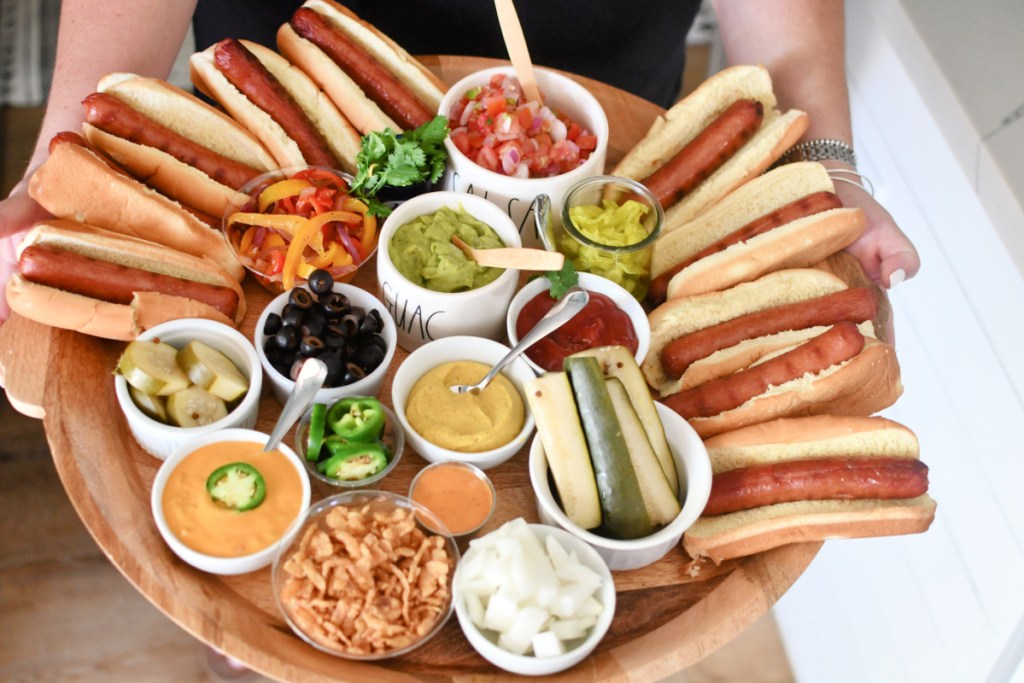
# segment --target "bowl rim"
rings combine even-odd
[[[540,523],[527,523],[533,534],[554,535],[568,552],[576,551],[581,560],[585,557],[589,560],[585,565],[601,574],[602,583],[597,592],[602,596],[604,609],[590,632],[577,646],[560,655],[542,658],[531,655],[521,655],[507,651],[490,641],[469,617],[459,582],[458,568],[454,580],[453,601],[459,625],[475,650],[491,663],[514,673],[535,673],[544,674],[562,671],[573,666],[593,651],[607,633],[614,618],[617,605],[617,594],[613,574],[607,563],[592,546],[565,529]],[[510,668],[501,665],[494,659],[507,659]],[[466,552],[468,556],[474,548],[470,547]],[[468,632],[472,631],[477,638],[472,638]]]
[[[586,102],[586,108],[595,110],[593,132],[597,136],[598,144],[591,156],[577,167],[559,175],[549,177],[519,178],[497,173],[481,166],[462,153],[452,141],[450,135],[445,137],[444,143],[449,155],[449,169],[453,168],[450,160],[456,158],[461,162],[471,164],[490,184],[500,179],[518,192],[536,191],[536,186],[551,182],[553,178],[593,175],[591,168],[599,163],[603,167],[609,140],[610,131],[607,115],[601,102],[585,87],[565,74],[545,67],[534,67],[539,82],[550,79],[560,83],[568,92],[566,97],[555,99],[573,102]],[[492,75],[500,73],[517,76],[512,65],[498,65],[470,73],[458,81],[447,90],[439,105],[438,114],[447,118],[452,105],[471,87],[488,81]]]
[[[617,551],[640,551],[654,548],[681,536],[699,516],[705,507],[710,492],[712,475],[710,461],[702,441],[687,421],[662,403],[654,402],[663,423],[671,420],[673,430],[679,430],[683,439],[668,439],[669,445],[675,461],[684,465],[684,472],[680,473],[680,486],[685,481],[688,488],[679,513],[673,521],[648,536],[629,540],[608,538],[591,532],[572,522],[555,501],[547,481],[547,461],[542,456],[543,446],[537,434],[531,443],[528,460],[531,488],[538,504],[542,505],[560,527],[590,545]],[[691,449],[697,451],[697,457],[686,458]],[[693,488],[695,481],[701,483],[699,490]],[[696,469],[690,470],[691,460]]]
[[[447,190],[437,190],[420,194],[404,202],[387,216],[380,228],[378,243],[390,244],[392,235],[406,223],[420,216],[435,212],[443,207],[452,208],[452,203],[461,203],[465,211],[493,229],[506,247],[522,247],[522,241],[520,233],[514,222],[502,209],[485,198],[470,193]],[[382,265],[398,277],[419,296],[438,296],[450,301],[469,298],[502,290],[514,285],[518,280],[518,271],[508,268],[491,282],[479,287],[459,292],[438,292],[413,282],[403,275],[391,259],[388,249],[377,249],[378,283],[381,279],[380,269]],[[485,219],[466,206],[467,202],[482,213],[491,214],[495,217]],[[440,201],[438,206],[427,210],[419,209],[420,204],[433,204]],[[395,217],[396,213],[402,219],[401,223]],[[502,231],[506,231],[510,237],[506,238]],[[502,224],[500,228],[495,226],[494,222]]]
[[[388,346],[380,366],[360,380],[351,384],[337,387],[326,387],[319,390],[317,396],[322,396],[326,392],[347,392],[337,398],[346,397],[350,395],[370,395],[365,390],[384,378],[393,360],[398,344],[397,326],[383,303],[369,291],[349,283],[335,282],[332,291],[344,293],[352,300],[354,293],[362,306],[375,308],[380,314],[383,326],[382,333]],[[290,391],[294,386],[294,381],[278,372],[270,363],[263,348],[266,339],[263,330],[269,315],[273,312],[279,313],[287,302],[289,292],[285,291],[274,297],[262,310],[253,331],[253,345],[261,367],[268,375],[271,382],[279,383]],[[307,288],[306,282],[295,286]]]
[[[198,329],[213,335],[223,335],[226,341],[233,342],[252,367],[248,373],[249,387],[245,396],[225,417],[209,424],[197,427],[182,427],[161,422],[145,414],[130,397],[127,380],[117,372],[114,377],[116,396],[122,412],[128,420],[134,422],[135,426],[144,428],[164,439],[189,438],[226,428],[231,425],[242,415],[258,408],[263,382],[262,364],[258,353],[253,344],[237,329],[218,321],[200,318],[182,318],[161,323],[150,328],[138,335],[134,341],[151,341],[155,339],[167,341],[166,336],[176,337],[189,334],[191,330]],[[184,344],[177,346],[178,341],[168,343],[180,349]],[[223,347],[218,347],[219,351],[223,352]]]
[[[469,344],[471,349],[478,350],[490,346],[495,353],[502,352],[493,360],[485,361],[464,357],[459,359],[488,364],[493,364],[511,349],[508,345],[487,338],[468,335],[455,335],[429,341],[412,351],[399,366],[392,379],[391,394],[394,410],[409,440],[420,439],[438,451],[445,459],[471,463],[482,469],[489,469],[493,465],[483,466],[488,461],[497,458],[509,459],[523,447],[526,439],[536,427],[534,416],[531,412],[523,389],[509,372],[522,362],[528,371],[532,371],[521,355],[508,364],[501,372],[511,381],[524,403],[525,415],[523,428],[507,443],[491,450],[474,452],[460,452],[444,448],[430,441],[413,429],[404,412],[408,391],[399,402],[395,396],[395,385],[401,386],[414,371],[414,362],[421,362],[426,349],[435,350],[442,347]],[[417,379],[433,368],[452,360],[443,360],[423,369],[408,383],[410,391]],[[422,457],[427,458],[426,454],[419,453]],[[413,359],[419,353],[419,359]]]
[[[394,446],[391,460],[383,470],[362,480],[351,481],[334,479],[319,472],[316,468],[315,463],[305,457],[305,450],[301,446],[300,440],[311,419],[313,405],[306,409],[297,424],[294,435],[295,441],[294,450],[299,456],[311,476],[320,481],[333,487],[338,487],[343,490],[352,490],[371,487],[379,482],[394,470],[401,458],[404,451],[405,442],[404,431],[393,410],[373,396],[343,396],[327,402],[328,411],[333,403],[350,398],[372,398],[378,401],[394,434]],[[323,402],[314,400],[314,404]]]
[[[458,543],[435,514],[425,507],[404,495],[381,489],[353,489],[332,494],[307,507],[302,514],[293,524],[284,540],[275,545],[275,553],[271,565],[271,587],[278,610],[293,632],[306,643],[325,653],[345,659],[360,661],[377,661],[407,654],[434,638],[448,622],[455,609],[454,590],[455,575],[461,558]],[[365,655],[340,652],[316,642],[306,634],[293,620],[282,602],[280,588],[284,580],[284,560],[301,537],[300,533],[315,516],[332,507],[370,501],[378,498],[412,509],[417,516],[422,515],[436,525],[434,529],[421,522],[425,531],[442,537],[449,552],[452,563],[448,578],[449,593],[447,606],[434,625],[417,641],[397,650]]]
[[[151,514],[165,544],[181,559],[190,565],[208,573],[225,575],[246,573],[260,569],[270,564],[277,553],[279,544],[289,540],[296,520],[291,522],[279,539],[261,550],[245,555],[233,557],[223,557],[211,556],[191,548],[179,539],[170,528],[163,511],[162,498],[166,484],[177,465],[198,449],[209,444],[233,441],[246,441],[266,445],[270,435],[253,429],[239,428],[227,428],[200,435],[182,444],[162,463],[155,476],[150,493]],[[276,448],[295,468],[299,475],[302,491],[302,500],[297,519],[304,518],[311,502],[311,483],[297,456],[288,445],[282,443]]]
[[[579,286],[590,291],[597,291],[605,294],[614,300],[617,306],[626,312],[633,324],[638,340],[638,348],[634,356],[638,364],[642,363],[650,348],[651,333],[649,320],[641,304],[626,290],[616,283],[602,276],[584,272],[578,273]],[[550,280],[544,277],[537,277],[525,283],[512,298],[506,314],[506,331],[510,345],[514,346],[520,340],[516,331],[516,323],[519,315],[527,302],[540,293],[549,290],[551,285]],[[520,356],[538,375],[547,372],[538,365],[525,352]]]
[[[492,480],[481,467],[471,462],[460,460],[441,460],[443,461],[432,462],[421,468],[414,476],[410,483],[407,495],[410,499],[415,500],[413,493],[422,475],[429,470],[438,469],[444,467],[456,467],[468,470],[485,484],[491,495],[491,504],[484,518],[475,526],[467,530],[456,533],[454,530],[449,530],[452,536],[459,538],[473,535],[481,529],[492,517],[497,506],[497,491]]]

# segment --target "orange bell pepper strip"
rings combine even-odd
[[[307,180],[293,178],[276,182],[269,186],[260,193],[258,203],[260,212],[265,212],[269,206],[284,198],[289,197],[297,196],[305,189],[313,186],[311,182]]]

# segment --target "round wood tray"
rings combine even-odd
[[[0,330],[0,378],[13,405],[26,414],[42,418],[55,463],[69,497],[93,537],[119,571],[160,610],[194,636],[236,658],[260,673],[282,680],[329,681],[485,680],[516,678],[492,666],[472,650],[453,616],[438,637],[409,655],[374,665],[347,661],[317,651],[292,633],[275,606],[268,569],[237,577],[220,577],[199,572],[177,559],[160,538],[150,514],[149,491],[160,462],[143,451],[132,438],[116,401],[111,373],[124,344],[42,326],[15,315]],[[569,681],[656,680],[683,669],[729,641],[766,612],[806,569],[820,547],[820,542],[787,546],[719,566],[693,564],[679,546],[660,562],[639,570],[614,573],[619,602],[612,627],[594,654],[583,663],[553,678]],[[604,105],[611,127],[608,169],[642,136],[661,109],[646,101],[596,81],[578,78]],[[517,515],[538,521],[524,451],[490,473],[499,494],[496,513],[484,532]],[[423,61],[448,83],[498,62],[481,58],[427,57]],[[426,462],[411,450],[381,488],[405,494],[412,477]],[[272,296],[250,280],[245,285],[249,313],[240,330],[251,339],[257,316]],[[267,390],[261,400],[257,429],[269,432],[281,409]],[[354,283],[376,293],[375,269],[368,263]],[[391,376],[407,354],[399,349],[380,396],[389,403]],[[857,278],[857,269],[839,259],[836,264]]]

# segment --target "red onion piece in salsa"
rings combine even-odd
[[[583,310],[558,329],[529,348],[525,353],[533,362],[546,371],[561,371],[564,357],[586,349],[609,345],[624,345],[635,355],[639,344],[635,329],[628,314],[617,306],[611,298],[604,294],[589,291],[590,300]],[[516,322],[516,334],[520,339],[558,302],[544,290],[528,302],[521,311]]]

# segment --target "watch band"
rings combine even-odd
[[[816,139],[803,142],[793,146],[780,158],[776,165],[780,165],[800,161],[810,161],[837,160],[847,163],[856,168],[856,155],[852,147],[839,139]]]

